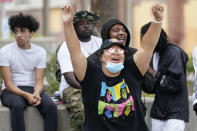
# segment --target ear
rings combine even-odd
[[[32,38],[32,36],[33,36],[35,32],[30,32],[30,38]]]
[[[100,60],[102,64],[104,57],[102,54],[99,54]]]

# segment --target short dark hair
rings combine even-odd
[[[21,12],[20,14],[12,16],[9,18],[9,23],[8,21],[11,31],[13,32],[16,27],[25,28],[29,29],[30,32],[35,32],[37,31],[39,27],[39,23],[33,16],[29,15],[23,15]]]

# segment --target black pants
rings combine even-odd
[[[25,131],[24,116],[24,109],[29,105],[27,100],[20,96],[12,93],[4,89],[2,92],[1,101],[2,99],[2,104],[7,107],[11,110],[11,124],[13,131]],[[50,97],[46,92],[42,92],[44,93],[41,93],[41,104],[37,106],[37,108],[43,117],[44,119],[44,131],[56,131],[57,129],[57,108],[55,104]],[[21,86],[19,88],[24,91],[31,93],[35,92],[33,87]]]

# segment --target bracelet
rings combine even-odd
[[[162,24],[163,22],[163,20],[159,21],[158,21],[154,19],[151,21],[157,24]]]

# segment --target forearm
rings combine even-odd
[[[147,32],[142,39],[141,43],[141,47],[140,48],[137,52],[137,53],[134,54],[134,60],[142,75],[144,75],[146,72],[149,66],[149,64],[151,60],[154,49],[159,39],[160,33],[162,26],[162,24],[152,23],[149,28]]]
[[[39,92],[37,93],[41,94],[44,88],[44,86],[42,85],[36,85],[34,88],[34,92]]]
[[[65,38],[70,55],[70,56],[72,63],[75,74],[79,81],[82,81],[85,75],[86,70],[87,66],[87,60],[85,56],[83,54],[80,48],[80,44],[78,38],[74,29],[73,22],[73,12],[74,14],[72,7],[68,6],[67,6],[62,9],[62,15],[64,28],[64,32]]]
[[[75,77],[73,72],[68,72],[63,74],[66,81],[73,87],[79,89],[81,89],[80,83],[77,81]]]
[[[14,85],[12,81],[12,77],[10,69],[11,68],[7,66],[3,66],[2,65],[1,70],[2,75],[6,89],[7,91],[8,89],[8,91],[21,96],[25,98],[26,98],[29,93],[26,92],[22,90],[15,85]]]
[[[40,94],[42,93],[44,86],[43,85],[44,73],[44,69],[40,68],[36,68],[35,73],[35,83],[34,92],[36,92]]]
[[[164,74],[160,72],[158,72],[156,76],[157,82],[159,85],[158,84],[158,88],[161,92],[170,93],[175,93],[181,91],[185,85],[184,84],[184,80],[182,79],[182,75],[184,74],[177,74],[175,77],[175,74]]]
[[[20,96],[24,97],[22,98],[27,98],[27,97],[29,93],[22,90],[16,86],[10,83],[9,84],[5,84],[6,90],[8,90],[8,91]]]

